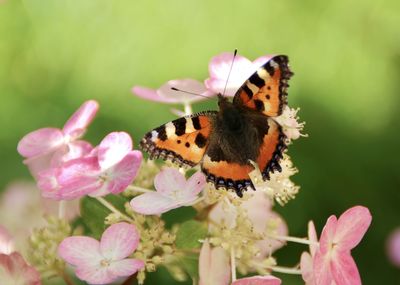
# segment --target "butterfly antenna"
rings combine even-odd
[[[232,61],[229,71],[225,86],[223,91],[222,96],[224,96],[226,91],[227,86],[229,81],[230,76],[233,66],[235,58],[237,54],[237,49],[235,49],[234,52]]]
[[[183,90],[173,87],[171,87],[172,90],[185,93],[197,96],[203,97],[208,99],[212,99],[208,96],[207,96],[200,94],[188,91]]]

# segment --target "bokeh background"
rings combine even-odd
[[[174,118],[168,106],[142,100],[133,96],[130,91],[133,85],[157,87],[169,79],[189,77],[202,80],[208,77],[208,61],[214,55],[237,48],[240,54],[252,59],[265,54],[280,53],[289,55],[295,75],[291,81],[289,100],[291,107],[301,107],[300,117],[307,122],[306,131],[310,137],[297,140],[288,151],[300,171],[294,179],[302,188],[297,198],[284,207],[276,208],[288,222],[292,236],[305,236],[307,220],[314,219],[319,231],[330,214],[340,214],[346,209],[357,204],[368,206],[373,214],[373,223],[363,241],[353,252],[365,284],[400,284],[400,271],[389,263],[385,254],[385,239],[393,228],[400,226],[400,112],[400,2],[371,0],[357,1],[338,0],[334,1],[252,0],[248,1],[178,0],[163,1],[95,0],[76,1],[66,0],[1,0],[0,8],[0,189],[4,189],[12,180],[31,179],[16,150],[17,141],[28,132],[46,126],[61,127],[70,114],[85,100],[94,99],[100,102],[101,110],[86,136],[96,145],[109,131],[120,130],[129,132],[137,142],[146,131]],[[292,244],[276,253],[282,265],[294,266],[298,261],[300,253],[304,248]],[[150,284],[169,284],[162,269],[150,278]],[[217,109],[214,101],[195,105],[195,110]],[[280,276],[286,284],[303,284],[300,277]]]

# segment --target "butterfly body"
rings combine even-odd
[[[280,171],[279,161],[286,146],[285,137],[280,126],[273,118],[281,114],[286,102],[286,95],[287,82],[292,74],[288,68],[286,56],[275,56],[258,69],[238,90],[232,102],[222,95],[218,95],[219,111],[208,111],[180,118],[161,126],[146,134],[141,143],[141,147],[150,154],[150,158],[160,158],[174,162],[180,166],[187,166],[192,167],[200,163],[208,181],[214,183],[216,188],[224,188],[233,190],[241,197],[243,192],[249,187],[255,189],[248,175],[254,168],[251,162],[257,163],[262,173],[264,179],[269,179],[269,174],[276,170]]]

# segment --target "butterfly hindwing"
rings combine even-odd
[[[249,78],[237,91],[234,97],[233,103],[236,105],[242,105],[260,112],[267,116],[273,117],[281,114],[284,106],[287,104],[287,95],[288,81],[293,74],[290,70],[288,64],[288,57],[283,55],[279,55],[273,57],[263,65],[254,73]]]
[[[149,153],[150,158],[159,158],[172,161],[180,166],[188,166],[192,167],[199,163],[202,159],[209,142],[208,140],[210,135],[212,124],[212,118],[215,117],[217,112],[212,111],[208,111],[180,118],[163,125],[146,134],[140,143],[141,148]]]
[[[286,145],[285,141],[286,137],[283,133],[281,128],[274,120],[269,118],[268,121],[268,132],[264,134],[261,144],[259,148],[259,154],[256,161],[262,174],[264,180],[270,179],[270,173],[276,170],[281,171],[281,166],[280,168],[279,162],[283,155],[283,151],[286,149]]]
[[[254,188],[249,177],[248,173],[253,169],[251,165],[245,165],[235,162],[229,162],[225,160],[212,160],[212,158],[206,154],[204,157],[201,167],[207,178],[207,181],[213,183],[216,189],[223,188],[233,190],[241,197],[244,190],[249,186]]]

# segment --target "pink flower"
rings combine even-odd
[[[182,79],[178,80],[171,80],[166,83],[156,90],[143,87],[139,86],[135,86],[132,88],[132,92],[141,98],[153,101],[164,103],[169,103],[173,104],[180,103],[187,104],[206,99],[204,97],[198,96],[183,92],[176,91],[171,89],[172,87],[186,91],[198,94],[205,96],[211,96],[215,94],[206,89],[206,87],[200,82],[196,80],[192,79]]]
[[[7,255],[13,252],[14,250],[14,245],[13,240],[11,236],[8,231],[4,227],[0,225],[0,254],[5,254]]]
[[[261,234],[266,232],[268,227],[268,223],[277,224],[276,230],[272,234],[285,236],[288,232],[287,226],[284,220],[276,213],[272,210],[272,206],[270,200],[263,192],[259,191],[260,192],[254,192],[252,197],[242,203],[240,207],[246,211],[249,219],[253,225],[255,232]],[[231,209],[226,209],[220,202],[210,211],[209,218],[215,223],[219,224],[224,223],[227,228],[234,228],[236,224],[237,209],[232,205]],[[267,238],[257,242],[259,250],[259,255],[255,258],[265,258],[272,252],[278,249],[284,245],[283,243],[274,239]]]
[[[273,276],[256,276],[239,279],[230,284],[231,267],[230,266],[229,259],[224,249],[220,247],[216,247],[211,249],[208,241],[206,240],[203,244],[200,252],[199,261],[199,285],[270,285],[281,285],[281,280]]]
[[[19,253],[15,252],[8,255],[4,254],[0,254],[0,276],[1,284],[12,285],[40,285],[41,283],[39,274],[36,269],[26,263],[22,256]]]
[[[216,284],[221,285],[228,285],[230,282],[230,267],[229,258],[225,251],[222,247],[216,247],[211,249],[209,242],[206,240],[203,244],[200,252],[199,261],[199,275],[200,279],[199,281],[199,285],[212,285]]]
[[[269,60],[272,56],[270,55],[261,57],[252,62],[243,56],[237,55],[235,59],[231,73],[229,79],[225,95],[233,96],[240,86],[263,64]],[[210,78],[205,80],[205,84],[208,89],[216,93],[223,93],[224,88],[226,84],[228,78],[228,74],[232,64],[233,53],[225,52],[212,58],[209,64],[209,70]]]
[[[58,248],[59,255],[68,263],[76,267],[76,272],[77,277],[91,284],[107,284],[115,281],[121,277],[126,277],[131,275],[142,269],[145,265],[143,261],[127,257],[133,253],[139,244],[139,234],[135,226],[127,223],[117,223],[106,229],[101,238],[100,242],[90,237],[80,236],[69,237],[63,240]]]
[[[302,276],[307,285],[313,285],[314,283],[313,266],[313,259],[317,250],[319,245],[318,243],[318,239],[314,224],[311,220],[308,224],[308,238],[310,242],[310,246],[309,247],[310,253],[306,252],[303,252],[301,256],[301,260],[300,264]]]
[[[395,266],[400,267],[400,228],[396,228],[390,235],[387,241],[387,253],[390,260]]]
[[[110,194],[117,194],[125,190],[134,179],[139,169],[142,158],[141,152],[132,150],[132,141],[129,135],[123,132],[113,132],[106,136],[95,150],[88,156],[67,161],[59,167],[52,168],[42,172],[39,174],[38,187],[43,190],[42,195],[47,198],[59,200],[68,200],[78,198],[87,195],[95,197]]]
[[[29,168],[35,178],[39,172],[53,166],[57,165],[61,162],[71,159],[83,156],[91,151],[92,147],[88,142],[79,139],[85,132],[87,127],[93,119],[98,109],[98,103],[92,100],[86,102],[71,116],[62,129],[52,128],[43,128],[32,132],[24,136],[20,141],[17,148],[19,153],[26,158],[24,162]]]
[[[280,279],[273,276],[252,276],[254,277],[249,277],[240,279],[233,282],[231,285],[279,285],[281,284],[281,280]]]
[[[194,173],[187,181],[185,178],[177,169],[171,168],[167,168],[156,175],[154,183],[156,191],[143,194],[132,199],[130,204],[134,211],[142,214],[149,215],[160,214],[179,207],[192,205],[198,197],[198,195],[203,189],[206,183],[204,175],[200,172]]]
[[[371,214],[367,208],[360,206],[356,206],[349,209],[341,215],[338,220],[334,215],[329,217],[321,235],[319,247],[315,252],[312,262],[312,273],[306,270],[310,268],[310,260],[306,257],[302,257],[302,266],[303,276],[306,276],[306,280],[307,284],[324,285],[329,285],[333,284],[342,285],[354,285],[361,284],[361,279],[356,265],[350,253],[351,249],[358,245],[368,228],[371,222]]]

